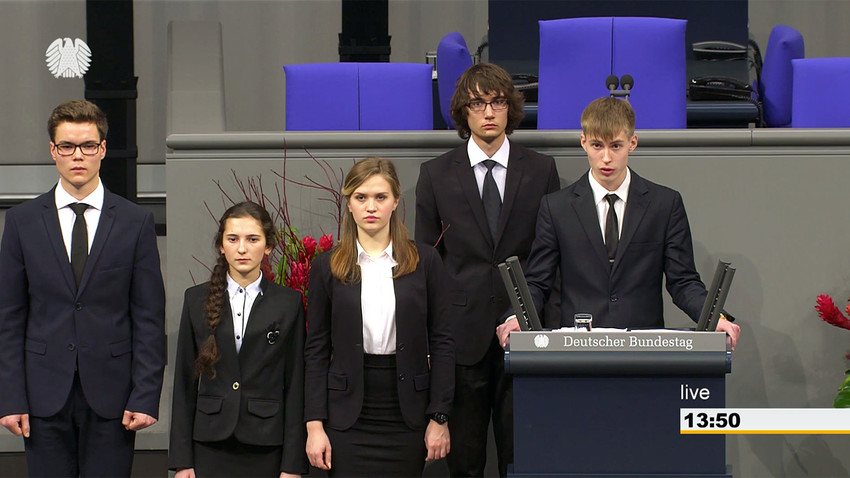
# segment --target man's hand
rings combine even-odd
[[[499,342],[504,350],[509,342],[510,338],[510,333],[513,331],[517,331],[521,330],[519,326],[518,321],[515,316],[511,316],[501,325],[497,326],[496,331]]]
[[[322,420],[312,420],[306,423],[308,435],[306,445],[306,451],[310,464],[319,469],[327,471],[331,469],[331,444],[324,430]]]
[[[716,331],[726,332],[730,338],[731,346],[732,351],[734,351],[737,343],[738,338],[740,334],[740,326],[722,317],[717,326]]]
[[[30,438],[30,431],[29,418],[28,414],[15,414],[13,415],[8,415],[0,418],[0,425],[1,425],[17,436],[23,435],[24,438]]]
[[[433,420],[430,420],[426,430],[424,441],[425,441],[427,452],[426,462],[444,458],[450,453],[450,435],[447,423],[440,424]]]
[[[195,475],[194,468],[186,468],[188,469],[183,469],[176,472],[174,478],[195,478]]]
[[[137,431],[148,427],[156,423],[158,421],[151,416],[140,412],[133,412],[125,410],[123,415],[122,424],[128,431]]]

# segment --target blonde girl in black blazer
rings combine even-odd
[[[274,226],[266,210],[252,202],[242,202],[228,209],[221,218],[214,244],[219,254],[210,282],[187,289],[180,326],[174,380],[169,467],[177,472],[175,478],[216,476],[293,477],[307,472],[303,418],[303,351],[305,324],[301,294],[268,281],[262,275],[260,265],[276,242]]]
[[[444,458],[451,451],[447,422],[451,409],[454,386],[454,343],[444,309],[447,277],[437,252],[430,246],[413,244],[396,210],[402,192],[393,164],[387,159],[368,158],[355,164],[347,175],[342,190],[348,211],[343,217],[343,232],[337,247],[315,258],[310,275],[307,343],[305,349],[305,417],[308,432],[307,453],[310,463],[334,476],[420,476],[426,461]]]

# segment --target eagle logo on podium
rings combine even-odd
[[[549,337],[543,334],[539,334],[534,337],[534,343],[535,347],[540,348],[545,348],[548,346],[549,342]]]
[[[46,51],[46,61],[48,69],[55,78],[83,78],[83,76],[88,70],[91,63],[91,51],[87,44],[82,40],[78,38],[73,41],[67,37],[63,39],[58,38],[51,43]]]

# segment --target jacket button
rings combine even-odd
[[[399,381],[404,381],[406,377],[404,373],[400,373],[398,377],[399,377]]]
[[[75,344],[71,343],[73,344],[68,344],[67,348],[68,348],[69,351],[74,351],[76,347],[75,348]]]
[[[239,382],[233,382],[232,387],[233,390],[238,390],[240,386]]]
[[[398,351],[403,351],[405,348],[405,344],[402,343],[397,345],[399,346],[397,347]]]
[[[618,300],[618,299],[617,295],[614,295],[610,296],[610,301],[613,302],[617,302]]]
[[[75,305],[75,310],[78,311],[82,310],[82,304],[79,302],[78,301]]]

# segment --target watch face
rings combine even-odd
[[[439,424],[443,424],[447,423],[448,419],[448,415],[447,414],[438,412],[439,413],[435,413],[431,416],[431,420],[432,419]]]

